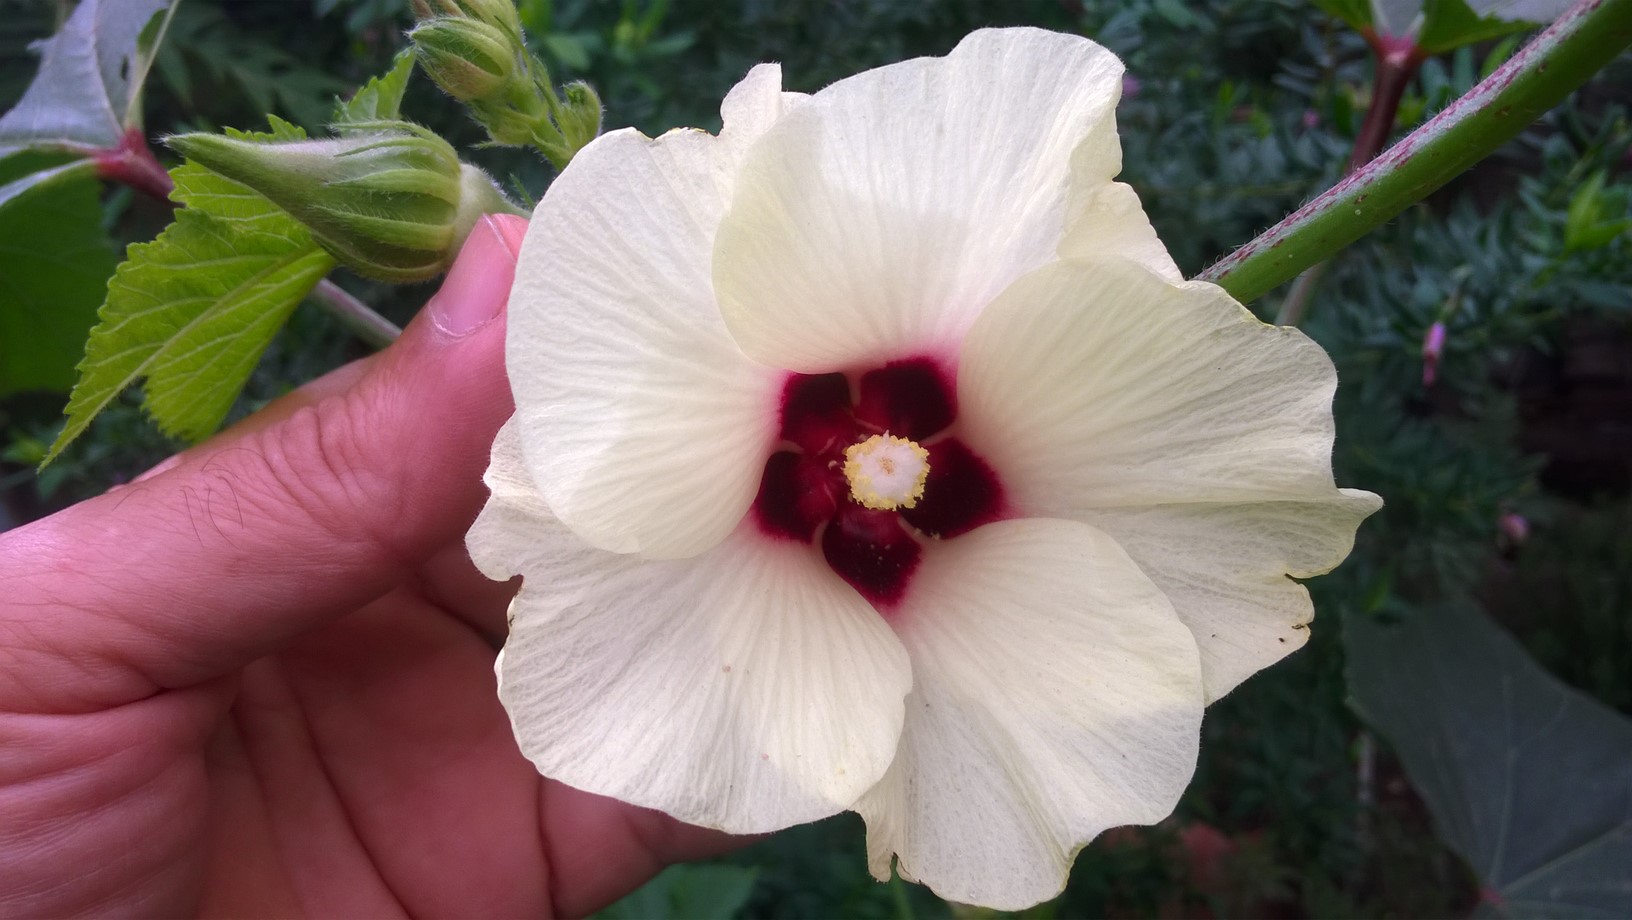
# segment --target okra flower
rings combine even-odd
[[[945,58],[913,60],[863,73],[810,96],[782,92],[776,66],[759,65],[724,100],[722,134],[610,132],[583,150],[539,204],[523,250],[509,312],[508,361],[517,410],[494,444],[490,500],[468,538],[474,560],[492,578],[523,577],[498,675],[522,750],[549,777],[731,832],[765,832],[853,808],[866,818],[871,870],[885,879],[892,865],[952,900],[1016,909],[1058,893],[1077,850],[1105,828],[1166,817],[1193,772],[1203,706],[1303,643],[1313,610],[1299,578],[1335,567],[1376,496],[1335,488],[1330,467],[1334,370],[1321,349],[1295,330],[1264,326],[1215,286],[1182,280],[1120,172],[1114,114],[1123,68],[1107,50],[1079,38],[1022,28],[975,32]]]

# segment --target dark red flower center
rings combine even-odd
[[[993,470],[951,430],[958,416],[953,378],[935,358],[921,357],[892,362],[863,374],[790,375],[784,387],[781,409],[781,448],[769,457],[753,508],[759,527],[770,536],[819,545],[831,568],[878,608],[886,612],[901,600],[920,561],[923,539],[950,539],[1003,516],[1003,488]],[[922,495],[913,506],[886,511],[869,508],[854,500],[844,471],[847,448],[883,433],[912,440],[927,450],[929,468]]]

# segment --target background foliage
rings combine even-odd
[[[1586,821],[1561,808],[1559,775],[1614,780],[1628,756],[1611,746],[1576,752],[1581,736],[1622,744],[1632,707],[1632,288],[1631,68],[1624,58],[1503,152],[1333,261],[1305,326],[1340,366],[1338,481],[1382,493],[1389,505],[1363,527],[1354,558],[1312,586],[1319,613],[1308,648],[1250,681],[1208,712],[1199,774],[1173,819],[1155,828],[1112,832],[1085,850],[1065,896],[1027,916],[1133,915],[1418,916],[1618,913],[1590,890],[1532,904],[1522,884],[1585,852],[1611,881],[1632,862],[1612,846],[1632,836],[1632,804],[1608,782]],[[522,19],[557,80],[589,79],[607,102],[607,127],[718,126],[717,101],[753,62],[779,59],[790,89],[809,91],[866,67],[947,49],[974,27],[1027,23],[1092,36],[1129,64],[1121,121],[1126,171],[1183,270],[1192,274],[1337,179],[1370,97],[1370,55],[1360,35],[1312,5],[1292,0],[1130,0],[521,0]],[[42,475],[32,471],[59,428],[65,385],[121,246],[152,240],[171,216],[163,207],[87,179],[52,188],[0,210],[0,347],[29,336],[31,361],[0,366],[0,522],[27,519],[134,475],[176,447],[145,423],[128,393]],[[180,6],[148,91],[149,134],[228,126],[262,130],[267,112],[318,131],[341,95],[388,66],[410,21],[406,0],[188,1]],[[714,866],[673,869],[606,916],[925,917],[982,915],[898,881],[879,886],[865,875],[860,821],[849,815],[778,835]],[[233,418],[367,350],[326,314],[303,307],[277,336],[235,408]],[[1517,765],[1504,794],[1536,814],[1520,827],[1532,866],[1491,863],[1476,783],[1429,782],[1431,770],[1456,772],[1470,749],[1474,766],[1498,758]],[[1402,131],[1463,93],[1514,49],[1508,40],[1479,43],[1430,59],[1407,92],[1397,127]],[[34,70],[25,42],[51,34],[66,6],[45,0],[0,0],[0,108],[17,99]],[[1528,710],[1487,711],[1478,675],[1503,674],[1522,700],[1588,716],[1573,736],[1541,745],[1517,730]],[[547,187],[550,169],[526,154],[488,149],[473,156],[526,201]],[[425,84],[411,92],[404,113],[469,146],[482,134]],[[406,320],[428,291],[336,278],[396,320]],[[1424,337],[1439,322],[1447,334],[1425,383]],[[1384,666],[1422,648],[1441,649],[1405,672]],[[0,181],[26,165],[3,160]],[[1254,308],[1272,317],[1277,294]]]

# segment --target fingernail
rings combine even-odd
[[[518,219],[506,220],[490,215],[482,218],[475,226],[428,308],[435,325],[446,334],[458,337],[467,335],[494,319],[504,309],[513,280],[517,255],[526,224]]]

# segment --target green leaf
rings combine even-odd
[[[68,183],[88,176],[95,177],[96,165],[91,159],[80,158],[48,168],[27,171],[20,178],[0,184],[0,209],[5,208],[8,203],[33,189]],[[7,159],[8,164],[21,156]]]
[[[68,421],[47,459],[54,459],[120,391],[143,379],[147,381],[145,407],[166,434],[197,440],[217,429],[265,347],[304,295],[336,265],[298,222],[245,186],[190,164],[174,169],[175,199],[187,206],[177,211],[175,222],[151,243],[133,245],[110,283],[67,409]],[[274,134],[249,136],[285,139],[302,135],[291,126],[276,123]]]
[[[1428,53],[1438,54],[1466,45],[1530,30],[1551,21],[1571,5],[1568,0],[1448,0],[1425,0],[1423,7],[1423,21],[1417,40],[1419,47]]]
[[[0,119],[0,155],[31,147],[77,150],[116,147],[132,114],[130,110],[146,71],[146,60],[140,49],[140,38],[149,21],[167,5],[168,0],[82,0],[59,33],[41,44],[42,61],[38,74],[16,106]]]
[[[747,902],[757,878],[757,870],[718,864],[671,865],[640,889],[598,913],[599,920],[732,920]]]
[[[1412,783],[1429,808],[1440,837],[1467,860],[1493,897],[1485,910],[1504,917],[1624,917],[1632,914],[1632,885],[1627,884],[1627,867],[1632,865],[1632,721],[1554,678],[1478,609],[1458,606],[1423,610],[1404,623],[1389,626],[1371,618],[1353,617],[1347,628],[1351,693],[1360,712],[1394,747]]]
[[[395,120],[399,117],[401,103],[414,68],[414,57],[411,49],[406,49],[397,55],[390,70],[382,75],[372,78],[349,99],[339,102],[334,117],[334,128],[342,131],[350,124]]]
[[[1341,20],[1356,30],[1368,27],[1372,24],[1372,9],[1369,0],[1312,0],[1315,6],[1330,15]]]
[[[77,161],[48,170],[36,171],[0,189],[0,204],[10,199],[0,218],[0,396],[23,390],[67,390],[74,382],[74,365],[79,357],[117,259],[101,225],[100,184]],[[7,189],[31,181],[26,193],[8,194]],[[0,179],[7,173],[6,163],[0,165]]]

